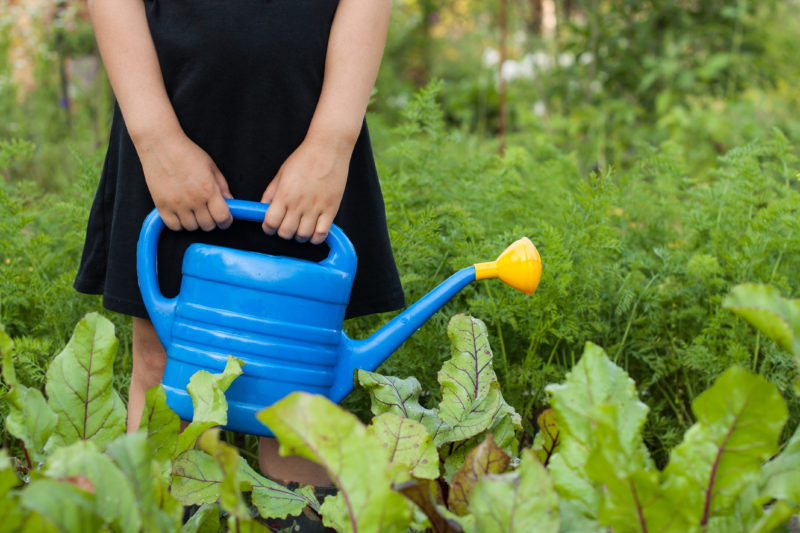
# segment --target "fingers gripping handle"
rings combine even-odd
[[[145,220],[141,230],[137,250],[137,269],[140,288],[145,305],[158,335],[166,350],[171,340],[171,329],[177,298],[166,298],[160,291],[157,274],[157,258],[158,240],[165,226],[158,212],[154,209]],[[332,225],[326,240],[331,252],[320,264],[353,274],[356,268],[356,255],[352,244],[344,233],[338,226]],[[245,220],[259,223],[263,221],[269,204],[240,200],[226,200],[232,215],[236,219]]]
[[[321,264],[347,272],[355,273],[356,263],[356,255],[353,245],[342,230],[337,225],[332,225],[326,238],[326,242],[330,249],[329,255]],[[242,200],[226,200],[234,219],[238,219],[261,223],[265,217],[269,204]]]

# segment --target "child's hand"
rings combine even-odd
[[[340,143],[307,138],[285,161],[263,194],[261,202],[270,203],[262,226],[266,234],[276,234],[285,239],[294,239],[299,242],[322,243],[326,238],[340,205],[348,174],[353,145],[346,142]]]
[[[143,169],[146,182],[156,207],[166,226],[172,230],[186,229],[191,231],[200,228],[207,232],[217,227],[225,229],[232,223],[232,216],[224,198],[232,198],[226,181],[208,154],[181,132],[161,138],[153,138],[144,143],[137,143],[137,150]]]

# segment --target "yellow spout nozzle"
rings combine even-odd
[[[542,264],[538,251],[528,238],[522,238],[513,243],[502,252],[496,261],[475,264],[476,280],[495,278],[499,278],[510,286],[529,295],[535,291],[541,278]]]

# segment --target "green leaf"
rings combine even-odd
[[[5,345],[5,348],[0,347],[0,352],[3,356],[2,371],[3,380],[8,387],[14,387],[18,382],[13,361],[13,357],[11,351],[13,344],[10,338],[4,333],[6,332],[0,330],[0,345]],[[3,341],[3,335],[7,339],[7,343]]]
[[[215,505],[206,504],[201,506],[181,528],[179,533],[218,533],[220,529],[220,509]]]
[[[63,533],[60,529],[41,514],[34,512],[28,512],[24,522],[20,530],[15,530],[14,533],[19,533],[19,531],[23,533]]]
[[[135,494],[143,522],[143,530],[150,532],[173,532],[180,523],[182,507],[178,501],[168,493],[156,489],[160,476],[154,474],[158,468],[151,454],[148,444],[147,437],[142,431],[117,438],[107,446],[106,453],[111,457],[130,483]]]
[[[339,489],[339,495],[325,499],[321,509],[325,525],[343,532],[369,531],[404,532],[411,521],[410,511],[401,495],[392,490],[391,485],[397,467],[390,464],[389,453],[355,416],[343,410],[322,396],[294,392],[256,416],[271,429],[279,439],[281,455],[297,455],[321,464]]]
[[[560,431],[558,427],[554,410],[551,408],[543,411],[537,418],[537,423],[539,430],[534,439],[532,448],[532,452],[543,465],[547,466],[552,455],[558,450],[560,443]]]
[[[147,439],[151,447],[153,458],[160,462],[171,460],[175,454],[178,437],[180,430],[180,418],[169,407],[166,401],[166,395],[164,387],[160,384],[148,390],[146,394],[144,411],[139,428],[147,431]]]
[[[769,533],[778,530],[789,523],[793,516],[798,514],[798,505],[788,505],[785,501],[780,500],[776,502],[765,512],[761,518],[750,526],[746,533]],[[729,529],[723,533],[730,533]]]
[[[487,435],[484,441],[468,454],[462,466],[453,476],[448,497],[448,508],[457,515],[462,516],[466,514],[472,491],[476,483],[484,476],[488,474],[497,474],[504,473],[509,467],[511,458],[500,448],[494,442],[491,435]]]
[[[5,363],[5,355],[10,354],[13,348],[14,344],[12,339],[6,332],[0,323],[0,355],[4,355],[4,365]],[[15,376],[13,378],[13,383],[9,380],[9,376],[6,376],[5,371],[5,365],[3,371],[3,376],[7,384],[12,385],[17,382]],[[12,369],[13,372],[13,366]]]
[[[476,531],[487,532],[558,533],[560,523],[557,496],[551,479],[546,470],[530,451],[526,450],[522,455],[522,459],[519,469],[513,472],[498,475],[490,474],[483,477],[476,483],[469,500],[469,512],[474,516]]]
[[[782,297],[777,289],[768,285],[748,284],[735,286],[723,302],[723,307],[729,309],[746,320],[757,329],[796,357],[800,357],[800,300],[791,300]]]
[[[358,383],[370,394],[372,413],[376,416],[387,412],[419,422],[424,426],[435,440],[439,438],[440,433],[446,433],[449,429],[438,416],[438,410],[425,408],[419,402],[421,387],[417,379],[413,377],[402,379],[391,376],[384,376],[380,374],[358,369],[356,374]]]
[[[171,494],[184,505],[193,505],[211,504],[218,501],[220,497],[220,487],[224,478],[223,471],[215,459],[203,451],[197,450],[187,450],[178,456],[173,463],[172,472]]]
[[[63,351],[53,359],[47,372],[46,389],[50,408],[58,415],[58,421],[50,445],[67,445],[79,440],[93,440],[101,450],[110,441],[125,432],[126,409],[112,385],[114,357],[118,343],[114,333],[114,326],[109,320],[96,313],[90,313],[79,322],[72,337]]]
[[[451,343],[452,358],[445,362],[438,374],[442,392],[442,400],[439,406],[439,417],[450,429],[446,437],[437,439],[437,443],[465,440],[478,434],[488,428],[507,406],[502,397],[497,379],[492,367],[492,356],[485,325],[479,320],[466,315],[455,315],[450,320],[447,330]]]
[[[214,458],[218,463],[223,474],[222,482],[219,487],[220,491],[220,504],[223,510],[233,517],[240,519],[250,518],[249,510],[242,499],[240,490],[239,471],[241,459],[236,448],[220,441],[220,428],[213,428],[202,435],[198,442],[200,448]]]
[[[459,522],[443,513],[445,506],[441,486],[437,480],[423,479],[413,479],[393,486],[395,490],[399,492],[416,505],[424,512],[436,533],[461,533],[463,530]]]
[[[199,450],[188,450],[180,455],[173,464],[172,481],[172,494],[185,505],[216,503],[220,498],[225,475],[218,462],[208,454]],[[313,493],[313,489],[300,489],[293,491],[256,473],[244,459],[240,458],[238,469],[239,490],[253,492],[252,501],[264,518],[283,518],[289,515],[299,515],[307,505],[319,512],[319,505]]]
[[[794,434],[778,457],[762,466],[761,478],[764,482],[765,486],[762,492],[768,497],[789,502],[796,506],[800,507],[800,473],[800,427],[799,425]]]
[[[368,429],[390,453],[390,462],[403,465],[408,472],[402,472],[405,478],[409,475],[417,478],[434,479],[439,478],[439,456],[431,436],[423,425],[416,421],[387,412],[374,418],[372,424]]]
[[[710,518],[702,533],[753,533],[768,525],[781,512],[775,513],[771,512],[769,517],[764,514],[764,501],[758,497],[758,488],[756,483],[750,483],[740,492],[730,512]],[[682,530],[690,530],[690,526],[686,525]],[[769,509],[775,509],[776,505],[772,505]],[[696,531],[701,529],[696,527],[691,529]],[[766,531],[773,531],[773,528]]]
[[[50,408],[42,393],[37,389],[27,387],[21,384],[16,384],[6,395],[5,399],[9,408],[9,413],[6,418],[6,429],[13,435],[23,441],[27,452],[34,463],[41,462],[44,458],[43,452],[45,445],[55,429],[57,422],[57,416]]]
[[[227,402],[224,393],[236,377],[242,374],[242,362],[235,357],[229,356],[223,372],[219,374],[213,374],[203,370],[197,372],[192,376],[186,390],[192,398],[194,410],[193,421],[212,422],[218,425],[227,425]]]
[[[686,432],[683,442],[672,450],[669,463],[664,472],[664,488],[680,498],[675,508],[686,514],[693,525],[705,526],[711,518],[728,513],[741,491],[749,484],[758,479],[761,465],[777,451],[781,430],[787,418],[787,410],[784,400],[774,386],[763,378],[738,367],[732,367],[720,376],[713,385],[694,400],[692,409],[698,421]]]
[[[491,434],[494,441],[509,456],[515,457],[518,453],[518,442],[512,417],[508,415],[502,415],[485,431],[467,440],[449,443],[440,448],[440,456],[444,462],[444,470],[443,477],[449,483],[455,473],[463,464],[468,454],[485,440],[486,436]]]
[[[18,383],[11,352],[11,341],[9,337],[3,357],[3,379],[10,389],[5,396],[6,404],[10,407],[5,422],[7,431],[17,438],[23,441],[26,451],[33,462],[37,463],[43,460],[44,456],[42,452],[46,443],[56,426],[57,418],[48,405],[42,393],[38,389],[30,388]],[[0,329],[0,343],[5,332]]]
[[[91,483],[94,488],[96,513],[108,523],[117,523],[123,532],[137,532],[141,528],[142,522],[137,495],[130,482],[109,457],[98,450],[93,442],[85,441],[78,441],[70,445],[58,449],[48,457],[44,471],[50,478],[68,478],[74,476],[85,476]]]
[[[763,334],[794,356],[796,368],[800,374],[800,300],[796,299],[791,300],[782,297],[777,289],[767,285],[749,284],[742,284],[733,288],[731,292],[724,300],[722,305],[746,320]],[[800,377],[795,384],[795,391],[800,394]]]
[[[19,507],[17,494],[9,492],[19,485],[19,480],[15,474],[13,467],[5,449],[0,449],[0,516],[3,518],[0,521],[0,533],[17,531],[22,521],[22,513]]]
[[[227,422],[227,404],[225,392],[235,378],[242,374],[241,361],[229,355],[225,368],[222,373],[213,374],[201,369],[191,377],[187,390],[192,399],[194,408],[192,421],[179,436],[176,452],[181,452],[193,448],[202,433],[215,426],[224,426]]]
[[[19,480],[16,476],[11,462],[5,449],[0,448],[0,497],[4,496],[13,488],[19,485]]]
[[[305,486],[293,491],[278,483],[262,476],[256,472],[242,459],[240,463],[239,476],[243,486],[242,490],[252,490],[252,501],[263,518],[284,518],[290,515],[299,515],[307,505],[318,513],[319,505],[312,486]]]
[[[615,428],[621,453],[647,461],[649,456],[642,442],[641,429],[647,416],[647,406],[638,400],[634,383],[623,370],[613,364],[602,349],[591,343],[587,343],[582,358],[567,375],[564,384],[547,386],[562,441],[559,450],[550,458],[549,469],[560,497],[570,503],[562,503],[562,517],[565,525],[577,512],[590,522],[597,519],[601,497],[601,489],[599,484],[588,476],[586,465],[591,451],[597,443],[595,429],[603,415],[602,406],[614,406],[616,410]]]
[[[27,485],[21,492],[20,504],[23,508],[33,511],[46,519],[52,526],[46,524],[35,518],[24,526],[25,531],[38,532],[45,531],[54,525],[60,533],[82,533],[90,531],[101,531],[106,522],[96,512],[95,495],[85,491],[68,482],[63,482],[50,479],[41,479]]]
[[[597,406],[595,413],[596,426],[595,430],[596,442],[586,462],[586,471],[589,477],[603,488],[598,516],[601,523],[615,531],[643,531],[690,530],[690,524],[680,522],[680,514],[675,512],[660,485],[659,473],[649,461],[646,454],[639,453],[639,449],[625,450],[619,442],[617,428],[620,423],[615,405]]]

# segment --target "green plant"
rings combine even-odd
[[[334,480],[343,479],[341,497],[322,506],[334,515],[325,522],[341,531],[402,531],[411,521],[411,515],[399,513],[395,497],[388,489],[391,484],[426,514],[428,522],[419,525],[441,532],[500,530],[529,532],[531,523],[540,531],[739,531],[773,531],[800,510],[800,491],[792,480],[800,467],[800,428],[779,455],[779,438],[788,418],[786,404],[776,388],[763,378],[735,365],[726,371],[691,404],[697,421],[688,429],[664,469],[657,468],[641,436],[649,408],[639,400],[633,380],[596,345],[589,344],[562,384],[547,386],[552,409],[547,432],[540,433],[534,451],[524,450],[514,468],[513,457],[494,442],[492,434],[503,434],[487,414],[500,411],[490,407],[494,383],[485,329],[480,321],[461,315],[453,318],[448,329],[454,358],[446,363],[438,377],[445,390],[438,410],[420,406],[418,382],[358,371],[358,381],[370,391],[374,420],[367,428],[323,398],[296,393],[265,410],[259,417],[275,431],[286,453],[295,453],[322,463]],[[453,441],[468,449],[452,466],[452,425],[443,421],[455,393],[461,420],[481,412],[484,421]],[[437,448],[441,467],[433,470],[420,468],[423,456],[429,465]],[[763,296],[754,300],[739,291],[736,300],[757,306],[765,304]],[[393,508],[392,514],[373,515],[365,509]],[[460,376],[455,390],[448,389],[452,376]],[[365,477],[371,479],[369,492],[360,485]],[[772,296],[770,307],[780,303]]]
[[[780,436],[788,418],[785,402],[773,384],[741,367],[731,367],[691,404],[697,418],[671,453],[666,468],[657,468],[641,436],[649,408],[639,400],[633,380],[600,348],[590,342],[562,384],[547,386],[552,409],[542,413],[532,449],[517,450],[518,414],[502,398],[484,323],[463,314],[452,317],[448,329],[452,356],[440,370],[441,400],[435,409],[422,406],[419,382],[358,370],[357,381],[370,393],[374,418],[369,427],[323,397],[296,392],[258,414],[280,440],[282,453],[299,455],[321,463],[340,490],[320,506],[309,487],[291,491],[257,474],[214,427],[227,423],[226,389],[241,372],[240,362],[230,357],[222,374],[199,371],[187,386],[194,403],[194,420],[181,431],[179,419],[168,407],[162,386],[149,390],[141,430],[133,435],[124,435],[124,407],[111,385],[116,344],[112,324],[95,313],[80,321],[69,343],[49,366],[45,395],[18,382],[10,336],[0,331],[8,430],[24,444],[21,460],[0,452],[0,509],[6,511],[3,530],[41,531],[46,530],[174,531],[180,527],[181,505],[200,505],[199,511],[181,530],[267,530],[252,515],[283,517],[303,511],[321,513],[324,523],[341,531],[406,531],[408,527],[452,533],[492,530],[529,531],[533,524],[539,531],[773,531],[800,510],[800,493],[794,480],[800,468],[800,428],[780,452]],[[768,287],[742,286],[733,291],[725,304],[755,324],[763,334],[793,350],[800,329],[795,302],[784,299]]]
[[[494,257],[512,241],[525,234],[537,245],[543,260],[543,277],[536,294],[527,298],[493,281],[471,284],[422,327],[378,370],[384,374],[417,376],[424,395],[439,400],[436,372],[448,355],[437,339],[449,316],[462,309],[484,318],[496,353],[496,371],[504,385],[504,397],[522,415],[525,444],[533,438],[536,418],[546,405],[545,385],[559,381],[578,359],[587,340],[606,348],[611,358],[635,379],[651,412],[644,429],[645,441],[661,467],[694,419],[690,403],[726,369],[735,363],[752,369],[786,392],[792,427],[800,418],[800,401],[790,390],[797,369],[789,356],[719,306],[731,287],[745,280],[771,284],[789,297],[798,297],[800,257],[790,251],[800,248],[798,157],[797,144],[777,129],[760,140],[729,150],[702,173],[695,172],[692,153],[677,142],[628,145],[634,164],[627,168],[601,169],[587,177],[579,169],[576,155],[559,150],[543,131],[534,130],[500,159],[470,136],[445,128],[437,97],[447,86],[430,85],[410,102],[404,114],[410,123],[395,131],[400,139],[379,155],[392,241],[408,302],[416,301],[451,272]],[[346,325],[356,338],[374,329],[383,318],[370,317]],[[365,392],[356,391],[345,405],[367,419]]]
[[[181,431],[180,420],[167,406],[165,393],[160,386],[148,391],[141,430],[134,434],[125,434],[125,407],[111,385],[117,342],[111,322],[97,314],[89,314],[79,322],[69,343],[51,363],[47,374],[46,397],[38,390],[18,382],[10,337],[0,332],[0,348],[3,354],[3,375],[9,412],[5,421],[7,431],[22,442],[22,458],[9,457],[5,449],[0,452],[0,508],[7,510],[0,531],[165,531],[208,531],[209,526],[219,530],[221,508],[231,530],[268,531],[252,519],[253,512],[241,498],[242,491],[251,494],[252,506],[265,516],[283,517],[300,512],[305,506],[320,507],[309,487],[292,491],[254,472],[233,447],[220,440],[218,430],[210,428],[227,422],[227,405],[223,392],[241,372],[240,364],[232,357],[221,375],[202,371],[193,376],[188,388],[195,405],[195,419]],[[195,518],[181,529],[182,505],[203,505]]]
[[[69,186],[60,194],[45,191],[33,180],[0,181],[0,322],[9,335],[15,339],[14,354],[19,382],[26,386],[43,389],[46,378],[46,371],[52,358],[64,345],[69,338],[72,326],[88,311],[101,309],[101,299],[77,293],[72,286],[83,245],[83,236],[99,167],[94,160],[79,160],[80,172]],[[116,369],[114,388],[126,398],[130,369],[130,325],[125,317],[112,314],[122,345],[121,356],[114,362]],[[30,150],[24,142],[0,143],[0,172],[13,167],[15,161],[25,162],[31,157]],[[4,445],[13,445],[4,427],[7,406],[0,403],[0,438]]]

